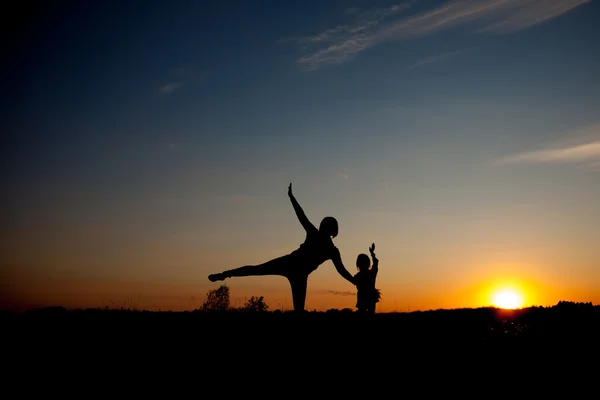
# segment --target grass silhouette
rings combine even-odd
[[[306,312],[302,313],[275,311],[249,312],[240,308],[226,311],[146,311],[135,308],[124,308],[82,309],[68,310],[62,307],[43,308],[21,313],[1,312],[1,321],[6,330],[16,332],[21,328],[32,329],[50,329],[57,331],[73,327],[118,330],[124,327],[139,327],[148,330],[149,334],[167,329],[171,332],[186,332],[197,331],[205,340],[220,342],[228,332],[243,332],[245,339],[257,345],[300,334],[298,329],[335,335],[352,336],[364,330],[381,341],[404,342],[452,341],[555,340],[594,340],[600,336],[600,306],[589,303],[579,303],[563,301],[551,307],[534,307],[512,310],[508,310],[491,307],[423,311],[382,313],[371,315],[362,315],[349,309]]]

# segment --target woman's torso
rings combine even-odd
[[[301,244],[299,248],[290,254],[295,263],[298,263],[301,268],[308,274],[315,270],[324,262],[331,259],[335,256],[337,249],[330,238],[323,235],[318,231],[308,232],[305,241]]]

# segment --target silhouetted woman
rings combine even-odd
[[[339,250],[333,243],[332,239],[338,235],[338,224],[336,219],[332,217],[325,217],[321,222],[318,230],[309,220],[292,193],[292,184],[290,183],[288,190],[288,194],[296,214],[306,233],[305,240],[298,249],[289,254],[258,265],[249,265],[215,274],[209,275],[209,280],[213,282],[233,277],[276,275],[285,276],[291,284],[294,311],[304,311],[308,276],[327,260],[331,260],[339,274],[354,285],[354,279],[343,264]]]

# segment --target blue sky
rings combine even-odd
[[[467,277],[476,265],[527,264],[533,280],[573,278],[573,287],[600,285],[599,274],[588,276],[600,257],[593,244],[600,218],[595,200],[600,196],[600,49],[599,2],[574,0],[531,0],[421,1],[192,2],[132,1],[123,3],[65,2],[49,6],[15,32],[3,76],[2,156],[4,275],[25,281],[43,271],[57,279],[193,282],[200,291],[210,288],[206,274],[291,252],[303,239],[285,192],[292,181],[298,198],[316,224],[326,214],[340,219],[339,246],[351,271],[356,256],[374,242],[394,268],[382,273],[382,286],[423,282],[423,288],[436,288],[451,276]],[[239,292],[286,290],[286,281],[253,279],[232,283]],[[315,272],[316,290],[349,291],[330,267]],[[413,304],[431,306],[448,303],[415,297]],[[583,270],[572,274],[560,266],[569,264]],[[466,250],[476,244],[477,257]]]

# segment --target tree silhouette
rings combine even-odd
[[[229,289],[226,285],[222,285],[217,289],[210,290],[207,294],[206,301],[203,303],[202,308],[203,311],[225,311],[229,308],[230,304],[230,296]]]
[[[252,296],[246,303],[243,308],[244,310],[249,311],[259,312],[263,312],[268,310],[268,305],[264,302],[264,298],[263,296],[257,297]]]

